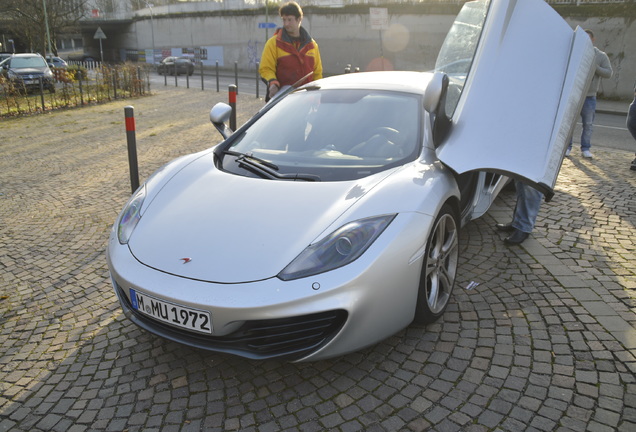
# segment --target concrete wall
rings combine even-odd
[[[436,15],[394,14],[389,16],[389,29],[381,32],[371,29],[368,13],[360,14],[322,13],[304,16],[303,25],[318,42],[322,57],[325,75],[341,74],[348,63],[363,70],[376,69],[383,64],[379,59],[389,62],[394,69],[428,70],[433,67],[440,46],[454,19],[454,15]],[[266,37],[273,35],[273,29],[266,30],[258,27],[258,23],[267,22],[265,15],[203,16],[191,14],[181,17],[155,15],[152,20],[147,16],[140,17],[119,37],[121,46],[131,50],[150,50],[153,46],[151,24],[154,28],[154,45],[159,59],[159,49],[164,49],[164,56],[172,49],[173,54],[183,48],[205,47],[209,54],[208,65],[218,60],[221,67],[233,69],[235,61],[241,71],[254,71],[259,60]],[[572,27],[579,26],[593,30],[596,36],[596,45],[607,53],[614,69],[614,76],[610,79],[603,80],[600,88],[603,96],[610,98],[631,99],[636,73],[636,22],[622,18],[589,18],[584,20],[565,19]],[[280,20],[275,14],[269,16],[269,21],[279,24]]]

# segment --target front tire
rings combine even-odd
[[[426,324],[433,323],[442,316],[449,303],[456,276],[459,252],[459,229],[458,218],[450,205],[445,204],[441,209],[435,221],[427,242],[425,255],[423,260],[414,321],[419,324]]]

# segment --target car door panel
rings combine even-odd
[[[475,170],[484,170],[520,178],[551,197],[566,147],[592,75],[593,48],[588,36],[578,27],[574,32],[561,17],[543,0],[492,0],[463,90],[452,115],[450,131],[437,149],[438,158],[459,174]]]

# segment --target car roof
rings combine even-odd
[[[13,54],[14,57],[43,57],[39,54],[35,53],[16,53],[18,54]]]
[[[345,88],[356,89],[373,89],[389,91],[400,91],[423,95],[432,76],[431,72],[401,71],[379,71],[375,72],[358,72],[333,76],[309,83],[304,87],[314,87],[318,86],[322,89],[341,89]]]

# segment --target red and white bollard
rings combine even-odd
[[[134,109],[131,105],[124,108],[125,112],[125,122],[127,141],[131,184],[132,194],[139,188],[139,177],[136,144],[136,135],[134,113]]]

